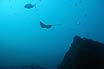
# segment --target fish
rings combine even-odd
[[[43,28],[49,29],[53,26],[51,25],[47,25],[40,21],[40,25],[42,29]]]
[[[36,8],[36,3],[35,5],[31,4],[25,4],[24,8],[30,9],[34,7]]]
[[[40,23],[41,28],[44,28],[49,29],[53,27],[54,26],[59,26],[63,24],[61,24],[49,25],[44,24],[41,20]]]

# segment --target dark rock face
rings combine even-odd
[[[80,36],[75,36],[72,44],[71,45],[70,49],[68,51],[65,55],[63,61],[62,60],[61,64],[58,65],[57,69],[104,69],[104,44],[100,43],[101,42],[94,41],[90,39],[84,38],[78,37]]]
[[[0,69],[46,69],[46,68],[41,66],[37,64],[29,64],[31,65],[26,65],[14,66],[0,66]]]

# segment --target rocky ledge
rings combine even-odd
[[[104,44],[97,41],[95,41],[90,39],[84,38],[79,37],[81,36],[75,36],[72,43],[70,48],[66,53],[63,60],[62,61],[58,66],[57,69],[104,69]]]

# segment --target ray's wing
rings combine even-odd
[[[40,25],[43,29],[44,28],[48,29],[52,27],[52,25],[46,25],[40,21]]]
[[[41,22],[40,21],[40,25],[42,28],[46,28],[46,25]]]
[[[51,25],[47,25],[46,28],[49,29],[53,26]]]

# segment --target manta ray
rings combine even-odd
[[[49,29],[53,27],[53,26],[62,25],[62,24],[51,25],[47,25],[40,21],[40,25],[42,29],[43,28]]]

